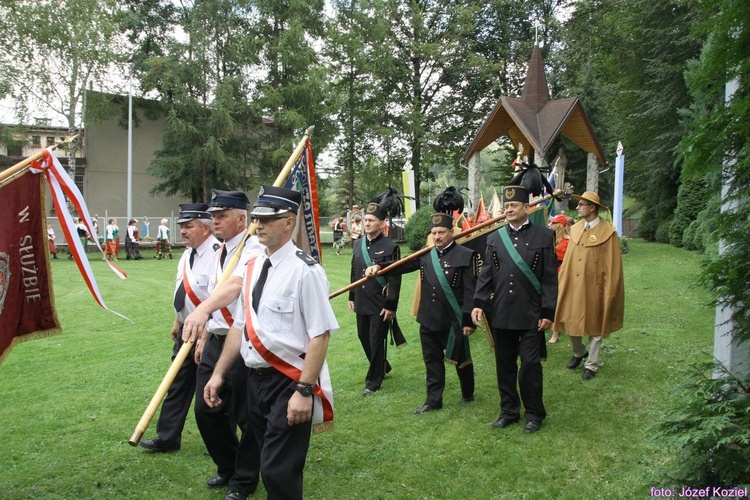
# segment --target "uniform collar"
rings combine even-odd
[[[209,235],[203,243],[199,247],[195,249],[197,254],[201,256],[209,249],[213,248],[213,245],[219,241],[212,235]]]
[[[436,248],[437,254],[441,257],[447,253],[454,247],[455,241],[451,241],[448,245],[441,250]]]
[[[514,234],[515,234],[524,230],[531,226],[530,225],[530,220],[527,218],[518,229],[511,224],[513,223],[508,223],[508,227],[510,232]]]
[[[370,244],[370,245],[376,242],[383,237],[383,233],[381,231],[378,236],[373,239],[368,239],[370,238],[366,236],[368,244]]]
[[[273,267],[277,267],[288,255],[296,253],[297,249],[292,240],[290,240],[270,256],[270,257],[265,253],[266,258],[270,260]]]

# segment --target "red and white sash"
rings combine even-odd
[[[188,266],[186,260],[183,264],[183,272],[182,281],[187,297],[196,308],[201,302],[207,298],[207,294],[203,297],[198,296],[200,289],[197,281],[190,268]]]
[[[220,262],[223,249],[225,248],[226,242],[223,242],[217,254],[217,263],[215,269],[214,283],[218,286],[220,279],[223,270]],[[227,307],[222,307],[219,311],[229,327],[233,326],[234,321],[233,317],[231,313]]]
[[[251,290],[250,283],[253,279],[246,279],[244,294],[245,300],[244,308],[245,312],[245,338],[266,362],[292,380],[299,381],[302,373],[304,362],[299,353],[292,352],[286,346],[280,345],[272,339],[268,338],[258,326],[258,318],[251,304]],[[327,364],[324,360],[317,382],[314,387],[313,418],[313,432],[321,432],[333,429],[333,398],[331,382]],[[247,262],[246,276],[252,277],[256,257]]]

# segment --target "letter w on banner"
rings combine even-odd
[[[40,175],[22,175],[0,186],[0,230],[0,363],[15,343],[35,338],[57,334],[61,329],[54,307],[54,296],[50,274],[48,246],[46,236],[45,197]]]
[[[302,203],[300,209],[302,217],[298,217],[293,236],[296,245],[302,250],[309,254],[320,263],[322,263],[322,255],[320,241],[318,197],[312,148],[310,141],[308,140],[298,159],[295,163],[284,185],[288,189],[292,189],[302,193]]]

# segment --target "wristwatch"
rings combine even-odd
[[[314,385],[309,383],[302,382],[298,382],[295,390],[305,397],[312,397],[314,390]]]

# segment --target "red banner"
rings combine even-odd
[[[0,363],[14,343],[60,332],[60,325],[54,307],[54,296],[50,276],[48,247],[46,233],[45,201],[42,176],[27,173],[0,187],[0,275]]]

